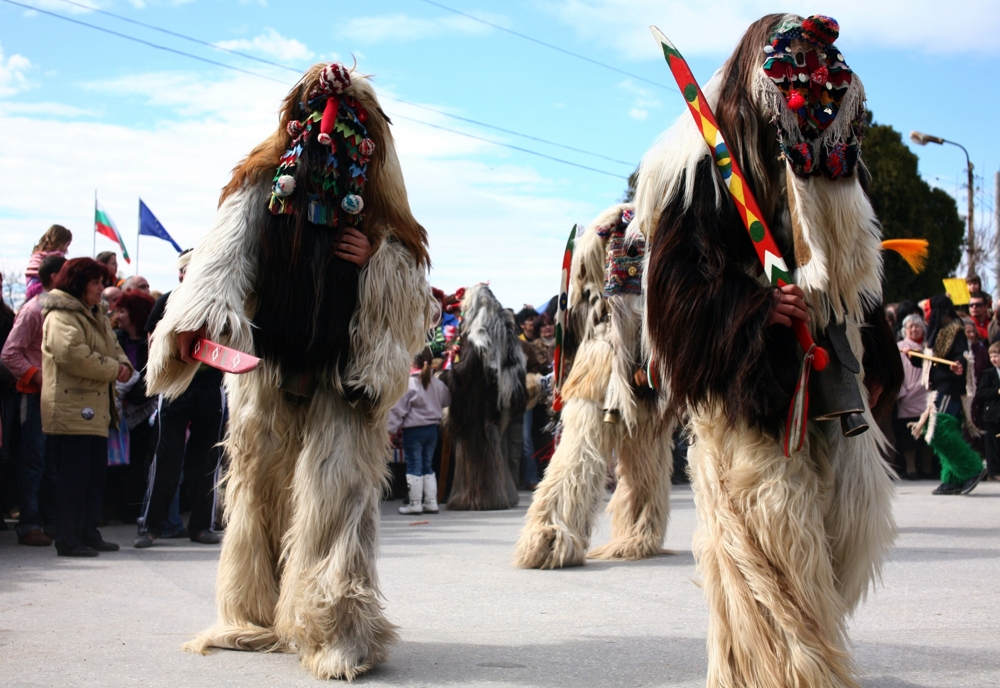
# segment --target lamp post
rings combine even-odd
[[[968,188],[968,237],[967,241],[968,269],[967,276],[975,275],[975,250],[976,252],[974,225],[974,184],[973,167],[967,150],[961,144],[938,137],[911,130],[910,137],[913,142],[923,146],[928,143],[943,144],[947,143],[961,148],[965,154],[967,162]]]

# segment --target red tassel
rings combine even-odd
[[[327,100],[320,124],[320,133],[316,140],[325,145],[329,145],[330,141],[330,136],[336,123],[339,100],[335,96],[331,96]]]

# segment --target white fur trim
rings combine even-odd
[[[351,357],[344,381],[346,385],[364,389],[366,397],[376,402],[374,412],[379,422],[384,422],[390,409],[406,391],[410,366],[413,357],[424,344],[424,336],[430,327],[436,312],[435,303],[423,271],[416,266],[414,259],[404,247],[390,235],[383,240],[360,275],[358,307],[351,321]]]
[[[180,361],[177,344],[177,333],[198,330],[204,325],[209,339],[248,353],[253,353],[251,322],[247,316],[245,300],[251,292],[255,275],[258,235],[262,215],[267,209],[268,190],[245,186],[225,199],[218,210],[213,227],[193,253],[184,281],[171,293],[162,319],[153,333],[147,369],[147,386],[150,394],[163,394],[168,398],[173,398],[184,392],[199,367]]]

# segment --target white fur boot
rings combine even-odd
[[[422,477],[423,483],[423,513],[439,513],[439,507],[437,501],[437,478],[435,473],[427,474]]]
[[[407,473],[406,477],[409,490],[409,502],[398,510],[400,514],[421,514],[424,510],[422,504],[424,488],[423,477]]]

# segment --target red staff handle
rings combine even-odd
[[[819,371],[825,369],[829,362],[829,353],[823,348],[816,345],[805,321],[793,319],[793,330],[803,351],[808,352],[812,349],[813,356],[812,363],[812,369]]]

